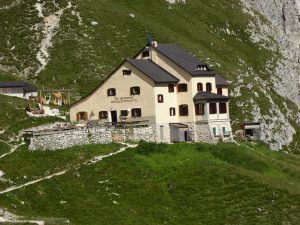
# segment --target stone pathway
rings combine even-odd
[[[6,193],[12,192],[12,191],[20,189],[24,187],[26,187],[45,180],[48,180],[54,177],[60,176],[75,168],[71,168],[66,170],[65,170],[55,173],[51,175],[40,178],[20,185],[14,186],[12,186],[4,190],[0,191],[0,195]],[[126,144],[122,143],[127,146],[123,147],[117,151],[106,155],[97,156],[80,166],[79,168],[85,165],[89,165],[94,164],[106,158],[108,158],[121,153],[125,151],[128,148],[134,148],[138,146],[136,145]],[[10,155],[12,152],[11,150],[11,152]]]

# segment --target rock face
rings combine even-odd
[[[274,59],[266,66],[268,71],[272,73],[271,82],[265,81],[255,76],[255,80],[261,85],[261,91],[268,100],[271,105],[269,109],[269,115],[262,115],[261,108],[257,105],[253,104],[252,114],[255,120],[261,121],[262,125],[262,140],[272,143],[276,142],[285,145],[289,145],[293,140],[293,136],[296,132],[294,128],[291,124],[291,121],[299,121],[300,95],[300,78],[299,74],[300,68],[300,53],[299,49],[300,45],[300,0],[263,0],[265,1],[255,0],[251,1],[245,0],[241,0],[244,12],[250,15],[254,18],[254,22],[250,22],[248,28],[248,32],[251,37],[252,42],[259,44],[262,47],[274,52]],[[298,112],[292,112],[285,102],[280,108],[276,103],[272,94],[269,93],[273,90],[279,95],[288,99],[295,103],[298,107]],[[276,60],[275,54],[279,56]],[[251,86],[256,84],[247,84]],[[266,18],[268,22],[264,21]]]

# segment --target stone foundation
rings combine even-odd
[[[41,132],[36,134],[29,138],[30,145],[29,146],[29,150],[33,151],[38,150],[52,150],[63,149],[78,146],[92,144],[107,144],[113,142],[136,141],[144,140],[150,142],[154,142],[155,138],[153,134],[153,127],[145,127],[124,129],[108,128],[105,127],[101,128],[90,128],[78,129],[66,131],[60,131],[43,133]]]

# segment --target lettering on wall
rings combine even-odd
[[[115,97],[114,100],[111,101],[111,103],[128,103],[137,102],[137,99],[136,99],[132,96],[128,97]]]

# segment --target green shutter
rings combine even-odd
[[[216,136],[217,136],[217,130],[214,126],[213,131],[213,135]]]
[[[225,127],[222,127],[222,131],[223,135],[225,135],[226,129]]]

